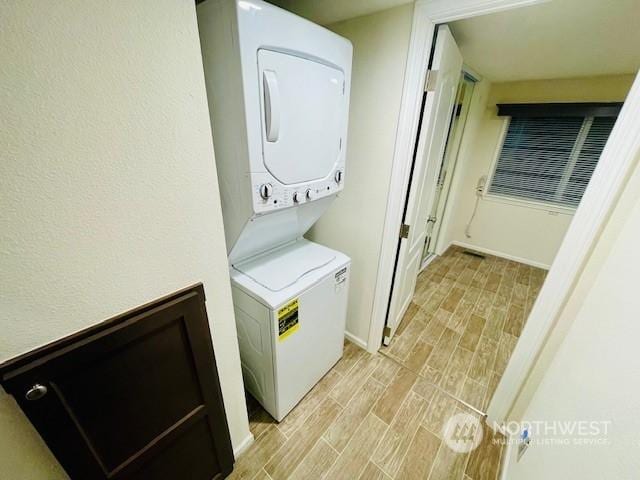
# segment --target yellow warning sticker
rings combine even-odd
[[[299,303],[297,298],[282,306],[278,311],[277,314],[279,333],[279,341],[282,341],[294,333],[299,329],[298,306]]]

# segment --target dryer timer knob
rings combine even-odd
[[[262,184],[259,188],[259,192],[261,197],[266,200],[267,199],[271,197],[273,193],[273,188],[271,184],[267,183],[266,184]]]
[[[293,201],[296,203],[300,203],[302,199],[302,196],[300,192],[295,192],[293,195]]]
[[[306,192],[306,198],[307,200],[311,200],[315,199],[316,195],[316,193],[314,190],[310,189],[309,188]]]
[[[343,171],[339,170],[337,170],[335,174],[335,181],[338,185],[339,184],[343,181]]]

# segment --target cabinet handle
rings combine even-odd
[[[45,396],[48,391],[47,387],[41,384],[36,383],[25,393],[25,398],[30,401],[38,400]]]

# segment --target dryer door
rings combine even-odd
[[[342,146],[341,137],[346,117],[344,90],[344,73],[338,69],[310,60],[288,54],[260,49],[258,55],[261,97],[263,158],[266,169],[283,184],[296,184],[322,179],[331,174],[338,160]]]

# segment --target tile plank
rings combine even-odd
[[[385,390],[373,409],[373,413],[386,423],[390,424],[397,412],[401,407],[406,397],[416,381],[418,375],[406,368],[401,368],[396,375],[393,380]]]
[[[484,401],[487,389],[487,385],[483,385],[467,377],[464,384],[460,397],[461,399],[479,410],[484,410]]]
[[[415,372],[420,372],[431,353],[434,348],[435,347],[420,338],[414,345],[404,363],[405,367]]]
[[[396,415],[371,459],[386,473],[394,478],[398,471],[405,454],[419,425],[419,420],[423,416],[427,403],[424,398],[413,392],[411,392]]]
[[[501,434],[495,433],[489,427],[485,425],[483,438],[481,443],[478,448],[471,452],[468,464],[464,472],[474,480],[497,480],[499,474],[501,454],[503,447],[504,438]]]
[[[515,304],[511,304],[508,309],[504,327],[503,331],[512,335],[518,337],[523,327],[524,317],[524,308]]]
[[[497,348],[496,360],[495,360],[493,369],[497,374],[502,375],[504,371],[517,342],[517,337],[509,334],[503,333]]]
[[[468,376],[472,379],[483,385],[488,385],[494,365],[496,356],[498,343],[485,336],[481,336],[468,373]]]
[[[461,288],[457,287],[453,287],[447,295],[443,301],[440,307],[441,308],[452,313],[454,312],[458,305],[464,295],[465,291]]]
[[[249,427],[251,432],[256,440],[265,432],[269,429],[271,425],[276,425],[277,422],[260,406],[258,411],[252,414],[249,420]]]
[[[439,438],[424,428],[419,427],[411,443],[395,480],[421,480],[427,478],[434,462],[441,442]]]
[[[472,314],[466,329],[461,338],[458,346],[466,349],[472,352],[475,352],[483,330],[485,326],[486,322],[485,318],[475,314]]]
[[[435,394],[426,410],[421,422],[422,426],[424,427],[440,438],[442,438],[442,431],[446,422],[455,411],[458,402],[444,392],[438,390]]]
[[[346,375],[353,367],[366,353],[366,351],[349,341],[345,341],[345,345],[342,357],[333,368],[333,370],[342,375]]]
[[[372,376],[375,380],[384,385],[388,385],[393,379],[396,375],[400,368],[400,365],[386,356],[382,356],[380,364],[373,373]]]
[[[419,377],[416,381],[413,386],[412,391],[416,393],[425,399],[429,403],[437,390],[435,385],[423,377]]]
[[[381,440],[383,435],[387,428],[386,424],[373,414],[369,414],[355,432],[352,438],[327,475],[327,479],[338,480],[351,480],[358,477],[368,463],[371,452],[375,450]]]
[[[267,461],[286,444],[287,439],[274,425],[267,428],[263,435],[257,440],[236,460],[233,471],[228,478],[231,480],[251,480],[260,472]]]
[[[441,336],[432,353],[425,364],[432,368],[440,371],[444,371],[451,356],[460,338],[459,334],[449,328],[445,328]]]
[[[339,404],[327,396],[320,405],[309,417],[305,423],[297,430],[294,433],[269,461],[265,467],[266,472],[271,476],[273,480],[284,480],[288,478],[303,460],[329,426],[337,417],[342,409]]]
[[[473,357],[473,352],[461,347],[457,347],[454,352],[448,365],[444,372],[440,385],[443,390],[455,396],[459,395],[465,381],[469,367]]]
[[[365,468],[359,478],[359,480],[391,480],[391,478],[372,462],[368,462],[367,466]]]
[[[348,403],[358,390],[366,381],[369,376],[374,372],[381,362],[381,356],[366,354],[351,370],[347,375],[343,376],[342,380],[334,387],[330,394],[331,397],[344,407],[347,406]]]
[[[360,424],[370,411],[380,397],[385,387],[372,378],[370,378],[356,394],[338,418],[330,427],[325,434],[324,437],[329,444],[338,452],[342,452],[345,447]]]
[[[289,478],[289,480],[322,480],[338,458],[338,453],[326,442],[321,438],[315,445]]]
[[[430,475],[428,480],[462,480],[464,475],[464,470],[468,461],[469,453],[458,453],[448,447],[443,443],[439,450]]]
[[[402,361],[405,360],[414,344],[420,336],[425,327],[426,316],[422,315],[417,315],[407,327],[402,336],[398,337],[394,336],[389,347],[385,348],[386,353]]]
[[[499,341],[504,327],[504,323],[506,318],[506,310],[493,306],[490,310],[488,314],[486,323],[482,334],[495,341]]]
[[[429,344],[433,345],[437,344],[449,321],[451,313],[442,309],[438,309],[433,315],[430,320],[424,328],[420,337]]]
[[[401,336],[407,326],[413,319],[416,314],[420,309],[419,305],[413,302],[411,302],[401,321],[396,330],[395,335]]]

